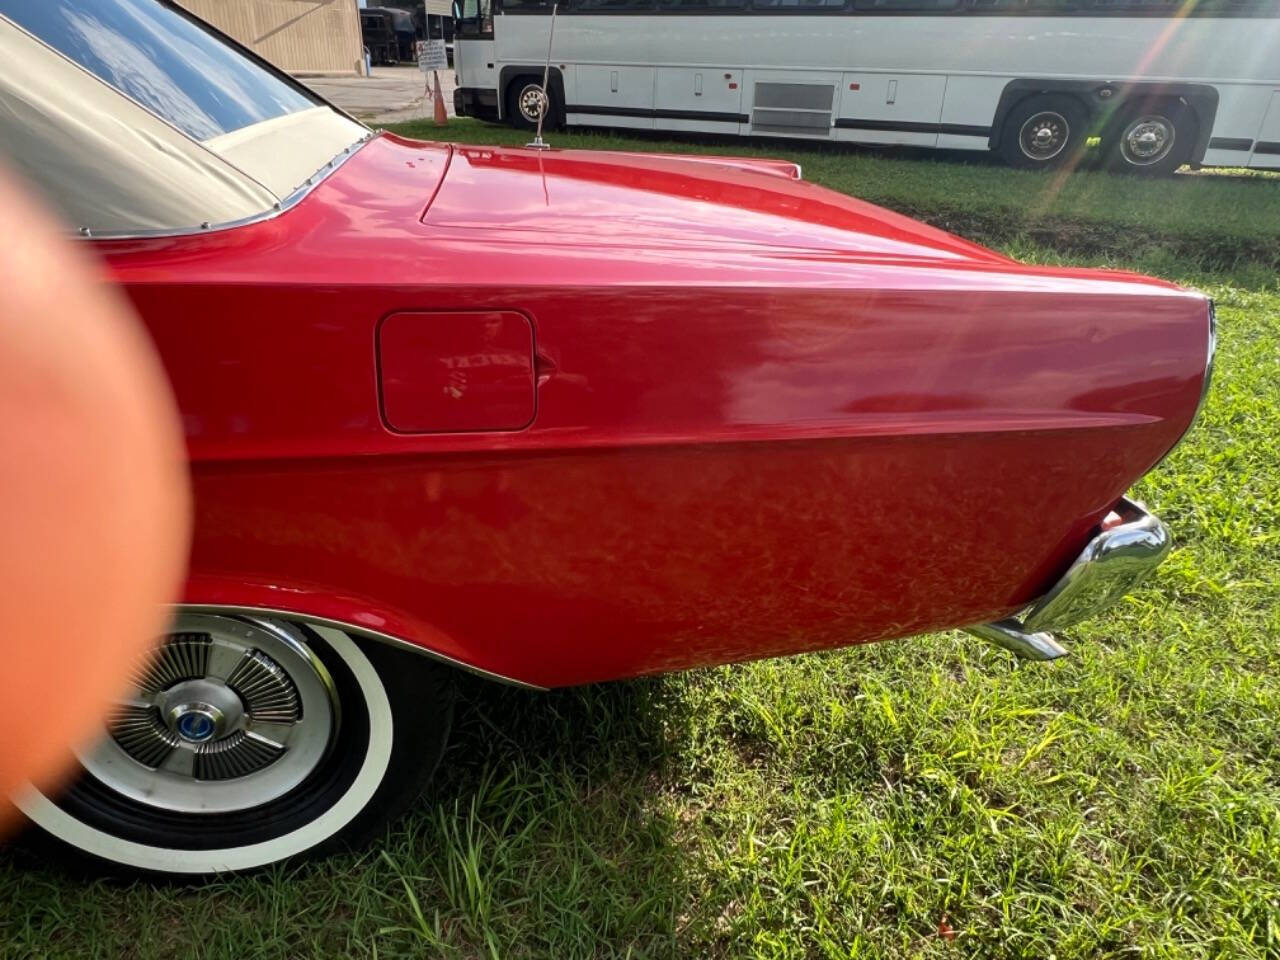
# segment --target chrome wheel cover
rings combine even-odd
[[[1173,148],[1176,135],[1176,129],[1173,123],[1166,117],[1158,115],[1143,115],[1129,122],[1122,133],[1120,140],[1121,155],[1127,163],[1137,166],[1151,165],[1159,162],[1169,155]]]
[[[548,105],[547,96],[540,85],[529,84],[522,89],[517,99],[518,107],[523,119],[531,123],[536,123],[544,114]]]
[[[333,680],[294,626],[266,619],[245,619],[205,614],[183,614],[159,648],[136,664],[129,693],[118,703],[98,744],[77,754],[86,771],[107,787],[142,804],[180,813],[227,813],[260,806],[297,788],[325,757],[340,719]]]
[[[1051,160],[1065,149],[1071,134],[1069,123],[1061,113],[1046,110],[1035,113],[1024,122],[1019,131],[1018,143],[1022,153],[1030,159],[1040,162]]]

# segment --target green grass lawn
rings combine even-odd
[[[1218,298],[1221,338],[1216,381],[1200,425],[1136,491],[1174,527],[1177,549],[1155,577],[1117,609],[1071,635],[1072,657],[1050,664],[1023,664],[959,633],[541,695],[464,680],[457,730],[440,778],[415,815],[366,854],[192,888],[80,881],[10,854],[0,857],[0,955],[19,957],[870,957],[1280,957],[1280,359],[1280,181],[1272,178],[1186,175],[1151,183],[1087,171],[1061,179],[919,155],[780,148],[750,151],[799,158],[808,178],[944,224],[1028,260],[1132,266],[1202,287]],[[724,152],[732,147],[555,133],[557,145]],[[522,134],[460,122],[442,132],[458,140],[523,142]]]

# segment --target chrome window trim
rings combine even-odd
[[[129,231],[94,231],[87,227],[78,227],[77,236],[98,240],[150,239],[201,235],[233,229],[274,219],[287,211],[300,202],[374,137],[375,133],[370,131],[321,167],[289,195],[276,201],[273,206],[256,215],[225,222],[204,222],[195,227],[185,228]]]
[[[548,688],[509,677],[474,666],[393,635],[336,619],[308,614],[279,608],[220,604],[193,604],[181,603],[169,606],[175,617],[182,612],[226,614],[247,617],[277,617],[293,623],[313,624],[328,627],[390,645],[422,655],[489,680],[524,689],[545,692]]]

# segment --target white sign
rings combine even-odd
[[[431,39],[424,41],[417,41],[417,48],[418,64],[420,71],[429,72],[436,70],[446,70],[448,65],[445,39]]]

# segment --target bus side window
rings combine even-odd
[[[654,5],[653,0],[577,0],[573,7],[578,10],[589,10],[652,9]]]
[[[858,10],[890,10],[913,11],[942,11],[956,9],[961,5],[961,0],[854,0],[854,8]]]
[[[746,0],[658,0],[659,10],[672,10],[742,8],[746,5]]]
[[[1219,16],[1228,15],[1266,17],[1271,18],[1280,17],[1280,0],[1199,0],[1190,6],[1189,16],[1198,15]]]
[[[845,7],[847,0],[752,0],[752,7],[756,9],[795,9],[824,10],[841,9]]]
[[[1092,9],[1102,12],[1139,10],[1146,12],[1174,12],[1182,6],[1177,0],[1090,0],[1088,6]]]

